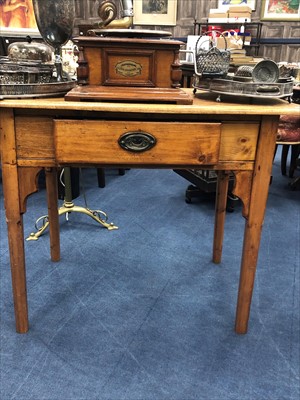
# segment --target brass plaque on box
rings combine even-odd
[[[107,67],[103,69],[103,85],[126,86],[143,86],[154,87],[156,86],[155,75],[154,51],[138,51],[119,50],[103,49],[103,55],[104,65]]]

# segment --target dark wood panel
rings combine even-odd
[[[272,60],[280,60],[285,61],[287,60],[283,60],[281,56],[283,46],[279,44],[278,45],[272,44],[265,44],[262,48],[263,52],[261,52],[265,58],[268,58]]]

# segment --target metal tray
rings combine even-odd
[[[258,83],[250,82],[240,82],[231,80],[221,79],[215,79],[210,81],[209,87],[209,91],[220,94],[227,94],[231,95],[240,96],[260,98],[279,98],[291,96],[293,93],[293,82],[283,83],[266,83],[262,82]]]
[[[57,82],[41,84],[4,84],[0,85],[0,99],[9,98],[29,98],[48,97],[52,97],[56,96],[63,95],[76,86],[76,81],[66,81],[62,82]]]

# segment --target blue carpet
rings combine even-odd
[[[170,170],[128,170],[124,176],[118,176],[116,170],[107,170],[107,187],[98,189],[95,169],[83,170],[84,184],[89,208],[105,210],[120,230],[109,231],[97,225],[93,220],[82,214],[71,214],[68,222],[61,218],[61,262],[52,264],[49,255],[49,237],[48,232],[36,242],[26,242],[27,271],[30,330],[26,335],[15,334],[8,249],[1,187],[1,287],[1,400],[34,400],[299,400],[299,284],[300,250],[300,191],[292,192],[287,187],[288,178],[281,176],[279,162],[276,158],[263,232],[248,335],[236,335],[233,331],[244,223],[240,204],[226,219],[223,259],[221,265],[214,265],[211,260],[214,212],[214,204],[207,200],[194,200],[192,204],[185,204],[185,191],[189,183]],[[44,189],[28,199],[28,210],[24,217],[26,237],[33,231],[36,218],[47,213]],[[74,203],[84,206],[82,194]]]

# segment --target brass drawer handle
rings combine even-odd
[[[156,144],[156,138],[152,135],[149,133],[141,131],[131,131],[133,132],[128,132],[124,134],[119,138],[118,142],[120,146],[121,147],[125,150],[138,153],[143,152],[149,150],[155,146]]]

